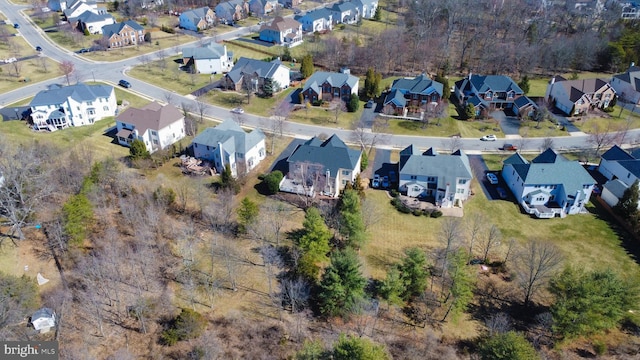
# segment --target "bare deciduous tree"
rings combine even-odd
[[[489,226],[483,237],[482,233],[478,239],[478,246],[484,263],[487,263],[492,250],[496,249],[500,244],[501,238],[502,236],[500,231],[496,225]]]
[[[516,256],[517,260],[515,264],[516,281],[522,292],[524,305],[528,306],[539,290],[545,287],[562,261],[562,256],[560,250],[554,245],[550,243],[537,240],[529,240],[526,244],[517,251]]]
[[[59,64],[60,71],[63,73],[66,79],[68,87],[70,84],[70,77],[73,72],[74,72],[75,68],[75,66],[73,62],[66,60]]]

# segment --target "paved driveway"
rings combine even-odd
[[[486,177],[486,175],[489,171],[485,162],[481,155],[468,155],[469,160],[472,171],[487,199],[492,200],[496,200],[500,199],[496,189],[498,187],[503,187],[508,193],[508,190],[504,184],[504,183],[499,172],[494,172],[499,179],[499,183],[495,185],[490,184]]]
[[[390,162],[391,151],[384,149],[376,149],[376,153],[374,161],[372,168],[373,171],[372,176],[375,174],[382,176],[388,175],[388,172],[392,169],[393,165]]]
[[[519,135],[519,131],[520,123],[517,117],[508,116],[502,111],[496,111],[490,114],[494,118],[499,121],[500,126],[502,130],[505,135]]]

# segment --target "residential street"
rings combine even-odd
[[[43,31],[19,12],[28,6],[16,5],[4,1],[0,3],[0,9],[10,21],[20,24],[19,32],[30,45],[43,47],[43,54],[59,62],[66,60],[72,61],[81,79],[103,81],[116,86],[120,79],[125,79],[133,85],[129,91],[151,100],[165,101],[168,91],[148,83],[138,80],[127,75],[127,70],[140,63],[136,57],[116,62],[95,62],[84,59],[72,52],[59,48],[53,43],[49,41]],[[449,138],[444,138],[398,135],[390,135],[388,143],[377,145],[381,148],[402,148],[413,143],[420,148],[440,148]],[[352,138],[350,130],[338,129],[329,129],[318,126],[288,122],[285,129],[286,134],[294,137],[307,138],[323,133],[335,133],[344,140]],[[49,85],[58,83],[64,84],[65,80],[61,77],[23,87],[0,95],[0,108],[4,106],[35,95],[38,91],[45,90]],[[463,149],[468,152],[489,151],[496,151],[505,143],[505,139],[492,142],[483,142],[478,139],[461,139]],[[577,136],[554,137],[554,143],[559,150],[574,149],[589,147],[585,133]],[[225,119],[229,117],[229,109],[208,105],[205,111],[206,116],[216,119]],[[251,33],[251,28],[239,28],[228,33],[216,35],[216,41],[232,39]],[[252,127],[261,127],[268,119],[258,116],[244,113],[245,125]],[[539,150],[543,143],[544,138],[529,138],[523,150]],[[192,96],[185,97],[174,94],[172,101],[176,106],[185,103],[195,108],[195,102]],[[635,144],[640,136],[640,129],[629,130],[628,137]],[[176,55],[171,49],[164,49],[168,56]],[[199,41],[195,40],[191,43],[181,45],[188,45]]]

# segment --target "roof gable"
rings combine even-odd
[[[246,154],[265,138],[264,133],[259,129],[255,129],[248,133],[243,130],[235,121],[228,119],[215,127],[211,127],[206,129],[195,137],[192,142],[195,144],[216,148],[222,144],[226,151]]]
[[[30,103],[31,107],[36,106],[59,105],[71,99],[79,102],[94,101],[99,98],[108,98],[112,93],[114,91],[112,86],[108,85],[87,85],[83,83],[64,87],[55,87],[38,92]]]
[[[400,164],[400,174],[409,175],[435,176],[439,177],[443,184],[455,184],[457,178],[471,179],[473,176],[467,155],[461,151],[457,151],[451,154],[438,154],[432,147],[421,154],[416,152],[415,147],[412,145],[404,149],[404,160]]]
[[[632,160],[636,158],[630,154],[626,151],[617,145],[613,145],[610,149],[603,153],[601,157],[606,160],[612,161],[627,160]]]
[[[116,120],[124,123],[133,125],[140,135],[149,130],[154,130],[158,131],[185,118],[182,112],[174,106],[170,104],[164,105],[164,106],[154,101],[139,109],[137,108],[130,107],[117,116]]]
[[[319,138],[315,137],[300,145],[294,150],[287,160],[288,163],[305,162],[322,165],[325,170],[330,170],[331,176],[335,176],[340,169],[356,170],[361,156],[361,151],[349,148],[337,135],[333,135],[322,143]]]
[[[432,80],[425,73],[413,78],[403,78],[395,80],[392,85],[391,90],[396,89],[413,94],[420,94],[427,95],[435,92],[442,96],[443,92],[443,84]]]

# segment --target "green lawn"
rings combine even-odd
[[[136,66],[130,69],[128,73],[131,76],[144,81],[174,92],[181,95],[186,95],[220,78],[223,75],[215,75],[211,76],[207,74],[191,74],[179,69],[179,64],[175,62],[181,56],[175,56],[164,59],[164,66],[161,66],[161,61],[157,60],[145,65]]]
[[[7,92],[24,86],[30,83],[43,81],[62,75],[56,62],[48,58],[43,56],[6,64],[3,62],[0,63],[0,92]],[[11,37],[9,41],[4,43],[0,43],[0,59],[7,57],[15,57],[17,58],[31,56],[37,54],[36,50],[31,46],[21,37]]]
[[[536,78],[534,79],[529,79],[529,84],[530,88],[528,94],[527,92],[527,96],[532,97],[544,97],[544,96],[546,92],[549,79],[550,78]]]
[[[218,106],[231,108],[238,107],[242,107],[246,112],[267,117],[272,115],[274,107],[290,95],[290,93],[296,89],[290,87],[270,98],[264,98],[256,96],[251,97],[250,103],[247,103],[247,99],[246,94],[233,91],[212,91],[201,97],[202,101]]]
[[[296,122],[321,126],[348,129],[352,128],[352,126],[358,122],[361,116],[363,109],[364,103],[362,101],[358,111],[354,112],[349,112],[343,111],[339,114],[337,123],[336,121],[335,112],[326,108],[315,106],[310,106],[304,109],[297,110],[290,115],[290,120]]]

